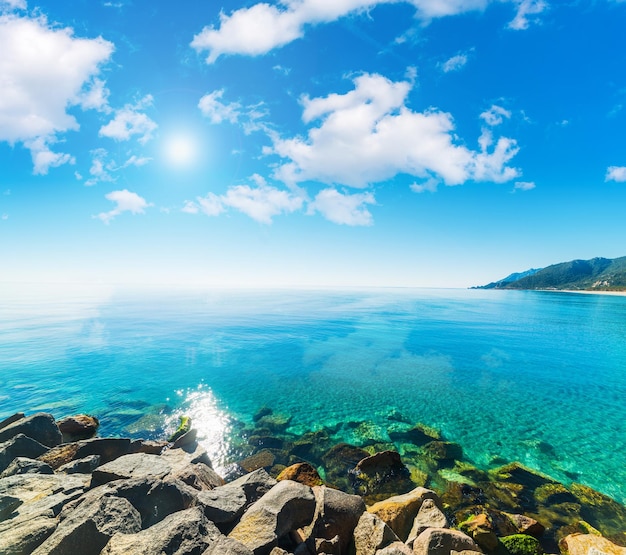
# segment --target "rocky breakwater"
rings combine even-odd
[[[450,499],[420,485],[400,495],[379,495],[380,499],[367,507],[364,497],[327,486],[315,467],[303,460],[282,468],[275,479],[261,466],[226,483],[212,468],[207,452],[197,444],[196,433],[188,419],[169,441],[156,441],[87,437],[95,432],[97,421],[84,416],[73,418],[73,424],[83,421],[79,431],[63,432],[66,424],[44,413],[27,416],[20,413],[0,422],[0,550],[1,555],[164,555],[435,555],[493,553],[497,555],[533,555],[541,553],[541,538],[545,527],[533,518],[520,513],[505,513],[483,505],[465,504],[472,508],[462,522],[450,518]],[[363,456],[357,447],[344,444],[329,448],[327,458],[351,463],[358,485],[381,492],[392,482],[405,487],[413,482],[397,451],[383,451]],[[582,523],[583,533],[567,534],[560,542],[563,553],[574,555],[601,553],[626,555],[626,550]],[[541,495],[565,495],[552,481]],[[520,467],[511,467],[501,479],[519,478]],[[437,451],[454,451],[454,447],[437,446]]]

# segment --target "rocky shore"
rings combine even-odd
[[[239,438],[246,451],[220,476],[214,471],[206,451],[197,443],[197,433],[189,419],[182,419],[178,431],[164,440],[97,437],[98,420],[83,414],[57,421],[51,414],[13,415],[0,422],[0,555],[152,555],[168,554],[185,555],[447,555],[451,554],[536,555],[561,552],[565,555],[626,554],[626,507],[582,484],[565,485],[512,461],[484,471],[463,459],[462,446],[445,440],[436,431],[418,424],[389,427],[390,442],[364,441],[359,445],[332,442],[328,429],[296,434],[288,433],[288,418],[264,408],[254,418],[254,425],[241,428]]]

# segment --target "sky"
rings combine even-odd
[[[626,256],[626,0],[285,0],[281,2],[177,0],[0,0],[0,282],[171,284],[230,287],[466,287],[487,283],[515,272],[569,260]]]

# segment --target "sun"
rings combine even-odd
[[[164,143],[164,153],[165,159],[169,165],[181,168],[193,165],[197,157],[197,144],[192,136],[183,134],[176,134],[168,137]]]

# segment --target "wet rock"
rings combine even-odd
[[[240,461],[237,463],[248,473],[261,468],[268,469],[274,465],[275,459],[275,455],[271,451],[264,449],[255,454]]]
[[[116,480],[136,478],[163,478],[172,471],[172,467],[158,455],[150,455],[139,453],[138,454],[124,455],[95,469],[92,475],[91,488]]]
[[[457,530],[430,528],[422,532],[415,540],[413,546],[413,551],[415,555],[449,555],[453,552],[469,552],[482,553],[480,547],[467,535]]]
[[[197,441],[197,437],[198,433],[196,429],[192,428],[187,432],[178,437],[173,443],[171,447],[172,449],[180,448],[191,445],[195,444]]]
[[[323,484],[323,482],[316,469],[308,463],[298,463],[285,468],[277,477],[277,481],[290,480],[298,482],[311,487],[315,486],[319,486]]]
[[[103,497],[91,503],[82,503],[63,520],[49,538],[44,541],[33,553],[33,555],[65,555],[69,553],[79,553],[83,555],[99,555],[112,536],[117,533],[135,533],[141,531],[141,521],[140,516],[136,509],[125,499],[114,497]]]
[[[48,447],[29,437],[21,433],[11,437],[0,444],[0,472],[4,472],[9,466],[15,458],[20,457],[35,459],[47,451]]]
[[[274,411],[272,409],[266,406],[262,406],[253,417],[253,422],[257,422],[263,418],[263,417],[271,415]]]
[[[523,534],[517,534],[515,535],[507,536],[500,539],[502,544],[510,555],[541,555],[542,551],[539,541],[535,538],[531,536]]]
[[[141,555],[166,553],[172,555],[202,555],[206,549],[220,538],[221,534],[215,525],[207,519],[199,508],[195,507],[171,514],[158,523],[145,530],[134,533],[115,533],[102,551],[100,555]]]
[[[415,539],[427,528],[449,528],[448,520],[436,503],[434,499],[428,498],[423,501],[414,521],[406,542],[407,544],[412,546]]]
[[[462,459],[463,453],[461,445],[452,442],[436,441],[432,441],[423,446],[425,455],[436,461],[449,461]]]
[[[618,503],[609,497],[589,487],[574,482],[569,488],[581,506],[580,513],[583,519],[601,530],[605,536],[615,536],[615,539],[626,545],[626,506]]]
[[[282,449],[285,442],[281,438],[269,435],[251,435],[248,440],[249,445],[257,447],[272,449]]]
[[[339,443],[326,452],[322,457],[326,471],[326,482],[336,486],[345,491],[350,491],[351,487],[352,477],[351,473],[359,461],[370,456],[370,453],[358,447],[344,443]]]
[[[499,541],[495,531],[495,527],[489,515],[485,513],[481,513],[472,516],[467,520],[459,525],[460,530],[469,536],[483,549],[487,551],[493,551],[498,547]]]
[[[563,503],[576,503],[577,499],[563,484],[557,483],[547,483],[536,488],[534,492],[534,497],[537,503],[545,505],[553,505]]]
[[[395,442],[407,443],[411,443],[417,446],[421,446],[433,441],[438,441],[442,439],[438,431],[433,428],[418,423],[414,426],[395,425],[389,427],[388,434],[391,440]]]
[[[175,442],[178,439],[189,432],[191,429],[192,422],[190,416],[181,415],[179,418],[179,424],[177,428],[173,434],[168,437],[167,441],[171,443]]]
[[[358,489],[359,493],[366,495],[370,494],[406,492],[415,486],[410,480],[410,474],[407,468],[402,462],[400,455],[394,451],[384,451],[365,458],[358,462],[354,470],[355,483]]]
[[[503,529],[498,529],[498,535],[503,536],[517,534],[526,534],[538,538],[542,536],[545,530],[544,526],[536,520],[528,516],[519,514],[502,513],[512,525],[513,531],[506,533]]]
[[[328,433],[324,430],[313,432],[307,432],[294,442],[291,448],[292,454],[308,461],[317,464],[321,463],[323,457],[330,447],[330,438]]]
[[[4,442],[20,434],[22,434],[48,447],[53,447],[62,443],[62,435],[55,421],[53,416],[47,413],[38,413],[33,415],[19,419],[6,426],[0,430],[0,442]]]
[[[375,555],[377,551],[382,549],[400,540],[389,526],[375,514],[368,512],[364,512],[361,516],[354,531],[354,537],[355,551],[356,555]]]
[[[0,475],[0,479],[17,474],[28,474],[32,473],[47,474],[53,474],[54,472],[52,468],[47,464],[41,461],[24,457],[16,457],[11,463]]]
[[[510,482],[521,485],[525,488],[533,491],[540,486],[547,484],[555,484],[557,482],[548,476],[528,468],[518,462],[513,462],[490,471],[490,475],[497,481],[502,482]]]
[[[57,472],[68,474],[75,474],[77,473],[88,474],[92,473],[98,466],[100,462],[100,455],[91,455],[84,458],[71,461],[57,468]]]
[[[249,548],[257,555],[267,552],[277,544],[278,539],[284,536],[293,530],[309,524],[313,519],[316,503],[315,498],[310,488],[296,482],[286,480],[279,483],[249,508],[240,521],[230,533],[229,537],[241,542]]]
[[[88,439],[94,437],[99,426],[99,420],[93,416],[82,414],[72,416],[58,421],[57,425],[62,434],[63,443],[67,443],[79,440]]]
[[[559,547],[564,555],[590,555],[594,554],[615,555],[626,555],[626,547],[619,546],[613,543],[604,537],[593,534],[577,534],[568,535],[559,542]]]
[[[273,433],[279,433],[284,431],[289,425],[291,423],[292,417],[288,415],[273,413],[261,417],[257,422],[257,427],[260,429],[266,429]]]
[[[439,501],[435,492],[421,487],[418,487],[405,494],[391,497],[383,501],[378,502],[368,508],[368,512],[377,516],[387,524],[402,541],[406,541],[413,525],[413,523],[423,503],[427,499],[432,499],[436,503]]]

